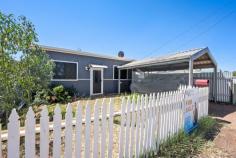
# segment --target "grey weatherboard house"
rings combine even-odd
[[[86,52],[65,49],[45,46],[41,46],[55,63],[56,66],[54,72],[54,76],[52,80],[52,84],[61,84],[67,87],[72,87],[72,86],[78,90],[79,96],[88,96],[127,92],[138,92],[142,93],[155,92],[159,90],[163,91],[176,90],[182,81],[184,85],[193,85],[194,76],[193,69],[207,69],[211,68],[214,70],[213,81],[210,87],[210,93],[212,94],[212,98],[215,98],[217,90],[217,82],[216,78],[217,72],[217,64],[209,49],[207,47],[187,50],[168,55],[161,57],[153,57],[135,61],[127,59],[123,57],[114,57]],[[180,70],[188,70],[188,73],[184,74],[183,73],[179,74],[175,73]],[[162,72],[164,71],[168,74],[159,74],[155,72]],[[170,71],[174,72],[171,75]],[[168,90],[168,85],[170,86]]]
[[[130,91],[129,86],[131,82],[131,78],[132,74],[131,69],[126,69],[121,71],[119,76],[118,68],[117,67],[128,63],[132,61],[124,58],[125,57],[114,57],[103,55],[86,52],[70,50],[66,49],[46,46],[40,46],[49,56],[53,60],[55,64],[54,76],[52,80],[52,84],[61,84],[67,87],[73,87],[77,89],[80,96],[89,96],[115,93],[124,92]],[[118,79],[120,76],[120,80]]]

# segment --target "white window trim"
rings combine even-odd
[[[118,72],[118,78],[116,79],[115,79],[115,75],[114,71],[115,67],[118,67],[118,65],[113,65],[113,80],[117,80],[119,79],[119,69]]]
[[[133,73],[133,69],[126,69],[127,71],[127,78],[125,79],[121,79],[121,74],[120,76],[121,72],[121,69],[119,69],[118,72],[119,72],[118,75],[118,94],[120,94],[120,87],[121,89],[120,84],[121,86],[121,81],[127,80],[131,80],[133,79],[129,79],[128,76],[128,70],[131,70]]]
[[[78,81],[79,80],[78,77],[78,62],[69,61],[61,60],[52,60],[53,62],[57,62],[68,63],[72,63],[76,64],[76,79],[53,79],[52,77],[51,81]]]
[[[103,68],[90,68],[90,94],[91,96],[98,95],[102,95],[103,94],[104,82],[104,78],[103,73],[104,75],[103,70]],[[93,70],[100,70],[101,72],[101,93],[93,93]]]

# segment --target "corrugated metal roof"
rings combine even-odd
[[[123,61],[134,61],[130,59],[129,59],[122,57],[124,58],[118,57],[105,55],[94,53],[87,52],[83,51],[79,51],[73,50],[62,48],[54,47],[50,46],[40,45],[41,48],[46,51],[60,52],[61,53],[72,54],[77,55],[88,56],[100,58],[109,59]]]
[[[142,67],[146,65],[151,65],[160,63],[164,63],[169,62],[181,60],[181,61],[187,59],[185,60],[189,60],[192,56],[194,56],[198,53],[204,50],[208,50],[207,46],[206,48],[197,48],[184,51],[175,53],[174,54],[158,57],[154,57],[141,60],[131,62],[127,64],[118,67],[121,68],[129,68]]]

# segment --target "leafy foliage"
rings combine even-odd
[[[39,91],[47,89],[48,85],[53,74],[53,62],[49,58],[47,54],[35,43],[38,42],[37,33],[36,35],[34,25],[23,16],[16,18],[11,14],[10,15],[6,15],[0,12],[0,84],[0,109],[2,113],[7,113],[13,108],[18,107],[22,105],[31,105],[34,99],[34,95]]]
[[[77,97],[77,90],[73,87],[65,87],[62,85],[51,85],[50,89],[39,91],[38,91],[36,95],[34,104],[38,105],[42,104],[55,103],[61,103],[70,102],[75,98]]]
[[[236,71],[233,71],[233,76],[236,76]]]

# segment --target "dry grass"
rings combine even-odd
[[[122,96],[123,97],[133,96],[131,95],[123,94],[121,95],[115,95],[103,96],[99,96],[91,98],[92,97],[85,98],[81,98],[69,104],[73,105],[72,106],[72,111],[75,118],[76,111],[78,104],[79,103],[82,108],[82,114],[84,119],[85,117],[85,109],[87,104],[89,104],[91,108],[91,116],[95,115],[94,114],[94,106],[96,99],[101,107],[102,105],[103,100],[104,100],[107,106],[107,111],[109,110],[109,106],[110,98],[114,99],[113,100],[114,106],[113,104],[114,112],[116,112],[120,111],[121,107]],[[47,105],[49,116],[50,121],[53,121],[53,116],[55,108],[57,104],[59,105],[61,109],[62,116],[63,120],[65,118],[66,108],[68,103],[64,104],[58,103],[56,104],[53,104]],[[42,105],[38,106],[33,106],[33,109],[35,113],[36,117],[36,123],[39,123],[40,115],[41,110],[42,112],[42,107],[45,105]],[[22,109],[22,111],[20,113],[20,120],[21,126],[25,126],[24,125],[26,114],[28,109]],[[6,128],[4,125],[3,129],[5,130]],[[99,112],[100,114],[101,112],[101,108]]]
[[[107,110],[109,110],[109,106],[110,98],[112,98],[114,103],[113,108],[114,106],[114,112],[116,112],[120,111],[122,98],[123,96],[127,97],[131,95],[113,95],[111,96],[107,96],[91,98],[82,98],[76,101],[71,103],[73,111],[74,116],[75,115],[78,104],[83,107],[82,108],[83,118],[85,117],[85,108],[88,103],[91,107],[91,116],[95,115],[94,114],[94,106],[96,99],[98,102],[98,104],[102,106],[102,104],[103,100],[104,100],[107,106]],[[114,117],[113,138],[113,154],[112,152],[113,157],[118,157],[118,150],[119,134],[119,130],[120,116],[116,116]],[[40,113],[42,109],[43,105],[39,106],[34,106],[33,109],[36,115],[36,121],[37,125],[39,123]],[[54,111],[56,104],[50,104],[52,105],[47,105],[49,114],[49,117],[50,121],[53,121],[53,117]],[[53,131],[50,131],[49,150],[49,157],[52,157],[53,141]],[[83,125],[82,128],[82,140],[81,142],[82,146],[81,153],[84,157],[85,134],[84,136],[85,125]],[[39,143],[39,134],[36,134],[36,157],[39,157],[40,144]],[[91,123],[90,139],[91,147],[91,152],[92,154],[93,146],[93,139],[94,132],[93,127],[93,123]],[[20,151],[21,157],[24,157],[24,136],[21,137],[20,146]],[[20,115],[21,129],[23,129],[24,125],[25,117],[27,110],[26,108],[25,111]],[[62,134],[61,138],[62,142],[61,147],[61,153],[63,156],[64,152],[64,138],[65,140],[64,133],[64,129],[62,129]],[[3,145],[3,157],[6,157],[7,153],[7,141],[4,141],[2,145]],[[68,104],[58,104],[61,108],[63,118],[64,117],[66,112],[66,105]],[[73,147],[75,144],[75,131],[73,133]],[[106,141],[107,141],[106,146],[108,143],[108,126],[107,128],[107,132]],[[99,139],[101,143],[101,135],[99,135]],[[101,126],[99,126],[99,131],[101,130]],[[1,132],[5,133],[8,131],[3,131]],[[101,115],[101,108],[99,112]],[[100,149],[100,143],[99,145],[98,143],[99,147]],[[97,132],[99,133],[101,134],[101,132]],[[74,128],[72,129],[75,130]]]
[[[114,157],[118,157],[118,156],[119,150],[118,152],[119,146],[119,133],[120,127],[121,126],[114,124],[113,129],[113,147],[112,156]],[[85,126],[83,123],[82,130],[81,149],[81,157],[84,157],[85,145]],[[90,137],[90,149],[91,153],[90,157],[93,157],[92,152],[93,154],[94,138],[94,134],[93,123],[91,124]],[[50,131],[49,138],[49,156],[50,158],[53,157],[53,131]],[[40,139],[39,134],[36,134],[36,140],[35,144],[36,148],[36,153],[35,157],[40,157]],[[61,153],[62,157],[64,155],[65,143],[65,131],[66,130],[62,129],[61,142]],[[21,137],[20,144],[20,157],[24,157],[25,153],[25,149],[24,145],[25,145],[24,137]],[[5,142],[2,142],[2,149],[3,147],[2,153],[4,158],[7,157],[7,141],[3,141]],[[73,141],[71,142],[73,147],[73,157],[75,154],[75,128],[73,128]],[[109,133],[107,127],[106,140],[106,144],[105,142],[106,148],[106,158],[107,156],[109,136],[108,138]],[[99,135],[98,140],[98,146],[99,152],[100,154],[101,142],[101,135]],[[101,134],[101,127],[99,127],[99,132],[97,133]]]
[[[112,98],[114,102],[114,110],[115,112],[119,111],[121,106],[121,102],[122,96],[118,95],[114,95],[112,96],[95,97],[93,98],[83,98],[79,99],[76,101],[71,103],[72,109],[73,109],[73,113],[76,113],[76,110],[78,103],[82,106],[83,111],[82,111],[84,116],[85,114],[85,109],[87,104],[89,104],[91,107],[91,114],[95,113],[94,112],[94,105],[96,100],[97,100],[99,105],[102,105],[103,99],[108,108],[109,104],[110,98]],[[54,109],[57,104],[51,104],[52,105],[48,105],[48,108],[49,114],[53,113]],[[68,104],[58,104],[61,107],[62,113],[66,111],[66,105]],[[37,111],[38,114],[41,110],[42,106],[40,106]]]
[[[204,146],[201,152],[202,153],[195,157],[203,158],[201,157],[217,158],[229,158],[231,157],[230,154],[223,150],[216,147],[214,143],[215,142],[209,141],[204,145]]]

